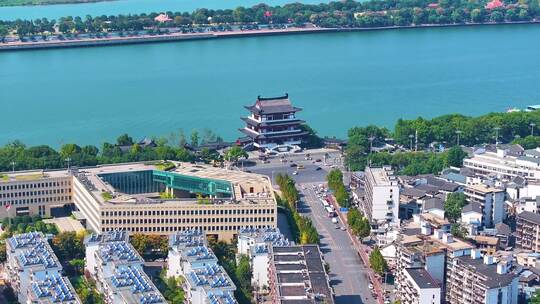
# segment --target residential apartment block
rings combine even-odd
[[[537,253],[540,252],[540,214],[524,211],[516,216],[516,246],[517,248],[530,250]]]
[[[304,245],[300,246],[270,246],[269,279],[269,286],[271,303],[278,304],[298,303],[329,304],[333,304],[334,302],[332,291],[329,285],[329,281],[318,245]]]
[[[399,201],[400,197],[398,181],[389,167],[375,168],[367,167],[365,170],[365,177],[364,186],[365,194],[364,198],[361,202],[361,208],[370,221],[376,223],[392,223],[398,226],[399,222],[398,214],[399,212]]]
[[[500,188],[492,187],[482,184],[465,185],[464,193],[470,203],[479,205],[483,215],[481,223],[486,227],[493,227],[497,224],[502,223],[506,217],[505,206],[505,190]]]
[[[292,244],[280,232],[279,228],[264,228],[260,229],[244,228],[239,233],[237,247],[239,255],[243,254],[248,256],[250,260],[252,271],[252,285],[259,289],[264,289],[268,287],[269,283],[268,265],[270,257],[269,252],[271,246],[289,246]]]
[[[33,232],[13,236],[6,241],[6,271],[8,280],[18,297],[19,303],[43,304],[55,303],[62,304],[79,304],[81,303],[68,279],[62,276],[62,266],[42,233],[38,232]]]
[[[516,304],[518,300],[518,276],[508,271],[510,265],[505,261],[501,261],[497,262],[493,256],[485,255],[482,257],[479,250],[472,250],[470,255],[466,255],[453,259],[451,263],[447,268],[446,295],[446,301],[451,304],[460,304],[464,303],[477,304]]]
[[[86,248],[86,269],[92,276],[96,283],[97,288],[103,294],[105,302],[109,304],[157,304],[166,303],[164,298],[143,270],[144,261],[129,242],[127,231],[111,231],[100,235],[93,234],[86,238],[85,242]]]
[[[405,279],[399,290],[400,294],[401,303],[406,304],[441,304],[441,292],[440,283],[433,279],[429,273],[423,268],[404,268]]]
[[[208,247],[207,240],[204,233],[199,230],[190,230],[186,231],[178,232],[169,237],[169,248],[167,274],[168,277],[180,277],[184,278],[185,282],[186,299],[193,304],[223,303],[230,304],[237,303],[233,296],[236,286],[222,267],[218,265],[218,261],[212,250]]]

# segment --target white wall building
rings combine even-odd
[[[269,254],[269,246],[289,246],[290,242],[283,236],[278,228],[263,228],[259,229],[245,228],[240,230],[237,247],[238,247],[238,254],[246,255],[249,257],[252,270],[252,285],[260,289],[266,289],[269,285],[269,281],[268,264],[270,259]]]
[[[403,271],[406,279],[400,287],[400,297],[401,303],[408,304],[441,304],[441,289],[438,282],[434,279],[431,276],[424,268],[408,268]]]
[[[375,168],[367,167],[365,170],[365,200],[361,203],[364,213],[372,222],[383,223],[391,223],[395,225],[399,225],[399,220],[398,216],[399,210],[399,188],[398,181],[389,167]]]
[[[106,303],[113,304],[165,304],[166,301],[147,275],[145,274],[143,269],[144,261],[128,241],[128,236],[126,232],[112,231],[99,235],[91,235],[85,240],[86,248],[86,270],[90,272],[95,280],[97,288],[102,292]]]
[[[174,234],[169,237],[169,248],[167,274],[168,277],[183,277],[185,280],[185,285],[186,299],[193,304],[228,303],[232,304],[237,303],[233,295],[236,287],[228,275],[222,267],[218,265],[218,261],[212,250],[207,247],[207,241],[204,232],[197,230],[186,230]]]
[[[6,254],[7,256],[6,267],[7,278],[18,297],[19,303],[51,303],[47,300],[55,299],[55,303],[68,304],[76,304],[80,303],[73,288],[67,279],[62,277],[62,267],[44,235],[40,232],[32,232],[13,236],[6,241]],[[53,286],[59,286],[61,289],[54,289]]]
[[[470,203],[476,203],[480,205],[483,215],[482,223],[487,227],[492,227],[497,224],[502,222],[506,218],[505,203],[505,191],[502,189],[488,186],[481,184],[476,184],[474,185],[467,185],[464,192],[467,198]]]

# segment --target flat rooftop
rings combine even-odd
[[[160,170],[157,162],[145,162],[105,165],[88,168],[81,168],[76,175],[77,179],[87,188],[100,203],[126,204],[131,203],[181,203],[190,204],[197,203],[196,199],[190,198],[160,199],[156,184],[162,184],[163,189],[165,186],[178,187],[187,187],[179,189],[193,193],[206,193],[203,191],[221,191],[227,195],[217,199],[225,201],[230,200],[238,202],[275,202],[272,185],[268,177],[263,175],[215,167],[208,165],[177,162],[170,162],[177,166],[167,171]],[[112,185],[109,178],[115,174],[125,174],[127,173],[139,174],[142,179],[149,179],[153,184],[140,193],[136,192],[126,193]],[[105,198],[104,193],[110,193]]]
[[[52,178],[69,177],[69,174],[67,170],[53,170],[49,171],[39,170],[29,170],[27,171],[4,172],[0,172],[0,184],[4,182],[20,182],[37,181],[43,179]]]
[[[424,289],[439,288],[439,285],[424,268],[406,268],[405,270],[418,286],[419,288]]]
[[[466,192],[468,189],[469,191],[471,190],[485,194],[491,193],[504,192],[504,190],[499,188],[493,187],[488,186],[483,184],[470,184],[472,185],[467,185],[465,188]]]
[[[371,176],[375,184],[375,186],[388,186],[392,185],[392,182],[397,185],[397,181],[393,175],[392,171],[385,168],[375,168],[367,167],[366,170],[366,175]]]
[[[31,285],[29,298],[33,303],[48,304],[80,304],[81,302],[76,295],[76,293],[73,287],[67,278],[63,277],[58,274],[52,274],[41,281],[33,282]]]
[[[332,291],[329,286],[328,278],[324,268],[324,264],[321,253],[317,245],[304,245],[300,246],[287,246],[281,247],[277,246],[273,247],[271,251],[272,257],[271,262],[275,272],[276,286],[280,303],[295,303],[298,301],[308,303],[334,303]],[[306,281],[309,285],[309,289],[306,289]]]
[[[145,273],[134,267],[123,267],[116,270],[114,274],[109,278],[106,279],[108,284],[115,294],[123,299],[127,303],[155,304],[160,303],[166,303],[163,297]]]

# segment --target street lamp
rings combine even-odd
[[[67,169],[69,170],[70,169],[70,165],[71,159],[70,157],[66,158],[65,160],[67,163],[68,164]]]
[[[460,144],[460,134],[463,132],[460,130],[456,130],[455,132],[457,135],[457,146],[461,145]]]
[[[369,153],[373,152],[372,151],[373,139],[374,141],[375,137],[373,135],[368,138],[368,139],[370,142],[370,148]]]
[[[410,134],[409,136],[410,142],[410,151],[412,151],[412,148],[414,135]]]
[[[16,162],[12,161],[10,164],[12,165],[12,172],[16,171],[15,170],[15,166]]]
[[[498,144],[498,140],[499,130],[501,130],[501,128],[499,127],[495,127],[494,129],[496,133],[495,138],[495,143],[497,147]]]
[[[531,136],[534,136],[534,128],[536,125],[536,124],[532,122],[529,124],[531,128]]]

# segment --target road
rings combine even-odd
[[[330,267],[330,279],[336,295],[336,303],[340,304],[371,303],[376,303],[368,287],[369,283],[367,268],[362,264],[361,260],[351,242],[347,232],[336,228],[336,226],[342,226],[343,223],[333,224],[328,216],[321,201],[312,187],[315,184],[299,184],[302,197],[298,211],[311,218],[321,237],[320,247],[324,255],[325,261],[329,263]]]
[[[330,282],[335,292],[336,304],[349,304],[376,303],[372,296],[368,287],[369,283],[367,271],[346,232],[336,228],[328,217],[323,205],[312,188],[313,185],[325,184],[326,175],[331,169],[330,165],[340,167],[341,163],[340,152],[320,150],[310,153],[313,160],[305,160],[305,153],[289,154],[285,158],[288,162],[282,162],[279,157],[270,158],[270,163],[262,164],[258,161],[244,164],[243,170],[247,170],[272,177],[272,182],[275,183],[275,176],[279,173],[285,173],[294,178],[302,195],[299,205],[299,212],[311,218],[321,237],[320,247],[326,261],[330,267]],[[296,167],[291,167],[291,163],[304,166],[303,170]],[[321,158],[321,162],[312,162]],[[298,175],[292,175],[296,170]]]

